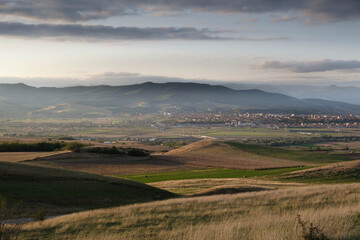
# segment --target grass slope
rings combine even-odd
[[[231,187],[242,188],[250,185],[256,187],[271,189],[288,188],[292,187],[305,186],[301,183],[286,183],[284,182],[264,180],[256,178],[225,178],[218,179],[214,178],[212,179],[197,179],[177,180],[173,180],[158,182],[150,183],[150,185],[158,188],[162,189],[181,195],[189,196],[200,193],[219,189]]]
[[[148,173],[195,169],[196,167],[179,163],[152,158],[151,156],[141,157],[126,156],[122,155],[107,154],[85,153],[66,152],[55,155],[40,157],[26,162],[29,164],[42,166],[46,166],[71,170],[80,171],[104,175],[124,175]],[[0,161],[1,159],[1,152],[0,154]]]
[[[121,175],[117,177],[133,180],[138,182],[147,183],[164,181],[175,180],[195,179],[214,178],[239,178],[261,176],[267,176],[276,175],[284,173],[289,172],[300,170],[305,168],[297,167],[293,167],[291,168],[280,168],[276,169],[256,170],[249,170],[227,169],[218,169],[214,168],[195,170],[178,171],[158,173],[145,174],[127,175]]]
[[[264,156],[255,152],[251,152],[244,151],[238,148],[235,148],[221,142],[213,140],[203,140],[171,151],[159,156],[158,157],[181,163],[200,166],[209,167],[222,168],[245,169],[251,170],[260,169],[278,168],[289,167],[294,167],[308,164],[298,161],[294,161],[270,156]]]
[[[90,211],[65,216],[54,219],[47,220],[42,223],[31,223],[23,227],[19,239],[75,239],[79,240],[106,239],[110,240],[133,239],[188,239],[207,240],[258,239],[267,240],[290,239],[303,239],[301,228],[297,222],[296,218],[299,213],[307,226],[311,223],[320,228],[329,239],[355,240],[360,238],[360,203],[357,196],[360,184],[349,184],[345,185],[329,185],[305,187],[228,195],[175,199],[115,208]]]
[[[300,162],[307,163],[321,164],[338,162],[352,160],[345,156],[327,153],[328,152],[318,152],[299,150],[293,150],[281,148],[256,145],[245,144],[233,142],[225,142],[229,145],[235,148],[246,152],[268,157],[284,159]]]
[[[274,178],[285,181],[297,182],[310,183],[341,183],[360,182],[360,160],[355,160],[357,161],[353,161],[331,164],[326,166],[320,167],[287,173]]]
[[[54,215],[89,209],[150,201],[169,198],[174,196],[174,194],[143,184],[127,180],[117,178],[103,177],[103,176],[45,167],[32,166],[25,164],[0,162],[0,194],[10,202],[15,203],[21,201],[21,216],[28,216],[38,209],[44,209],[50,215]]]
[[[60,154],[67,153],[67,151],[60,151],[56,152],[0,152],[0,162],[18,162],[30,160],[37,158],[47,157]]]

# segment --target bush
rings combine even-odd
[[[39,209],[33,214],[32,219],[35,221],[41,221],[45,220],[46,215],[46,211],[43,209]]]
[[[87,145],[80,143],[76,142],[72,142],[67,144],[65,144],[67,145],[62,148],[64,150],[69,150],[75,152],[80,152],[81,148]]]
[[[300,214],[298,214],[297,217],[297,221],[301,228],[302,238],[304,240],[329,240],[329,238],[325,236],[324,232],[323,234],[323,229],[322,229],[318,226],[314,226],[313,223],[306,224],[301,218]]]
[[[126,149],[128,155],[131,156],[148,156],[151,154],[147,151],[142,149],[130,148],[128,149]]]
[[[15,216],[16,208],[17,210],[16,206],[10,207],[8,205],[5,199],[0,199],[0,240],[8,240],[16,238],[20,230],[20,227],[16,224],[8,224],[9,220],[13,219]]]
[[[62,136],[64,137],[59,137],[58,140],[76,140],[72,137],[68,136]]]
[[[87,152],[95,153],[106,154],[124,154],[124,151],[120,151],[119,149],[114,146],[110,148],[108,147],[95,147],[87,149]]]

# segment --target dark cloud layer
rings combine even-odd
[[[66,24],[30,24],[7,22],[0,22],[0,36],[22,38],[29,39],[34,38],[38,39],[57,40],[67,40],[94,41],[114,41],[137,40],[231,40],[256,42],[261,41],[279,41],[290,40],[286,37],[266,37],[262,38],[244,37],[233,38],[222,36],[227,31],[213,31],[206,29],[200,29],[189,27],[178,28],[172,27],[149,27],[145,28],[135,27],[115,27],[100,25]]]
[[[118,16],[132,14],[138,14],[142,12],[177,11],[182,11],[187,10],[205,12],[242,13],[255,13],[286,12],[295,11],[300,12],[302,16],[308,16],[314,21],[328,22],[337,21],[351,20],[360,18],[360,0],[271,0],[188,0],[85,0],[39,0],[35,1],[23,0],[0,0],[0,14],[19,16],[36,19],[55,19],[69,21],[84,21],[94,19],[102,19],[114,16]]]
[[[167,40],[171,39],[194,40],[209,40],[226,39],[217,36],[218,32],[210,31],[206,29],[186,28],[175,28],[171,27],[157,28],[118,27],[113,27],[98,25],[92,25],[70,24],[64,25],[42,24],[30,24],[16,23],[0,22],[0,36],[5,36],[27,38],[65,39],[73,39],[89,41],[95,40],[98,41],[139,40]]]
[[[257,65],[258,68],[265,69],[283,69],[289,71],[298,73],[321,72],[339,70],[352,70],[360,68],[360,61],[356,61],[354,60],[350,61],[340,60],[320,60],[318,61],[297,62],[291,61],[287,62],[271,61],[267,61]]]

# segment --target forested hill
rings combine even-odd
[[[148,82],[140,84],[121,86],[108,86],[104,85],[94,86],[84,86],[60,88],[39,88],[28,86],[24,84],[0,84],[0,117],[21,117],[25,116],[40,117],[90,117],[111,116],[122,113],[154,113],[164,111],[224,111],[228,110],[251,111],[284,112],[307,113],[360,113],[360,106],[339,102],[314,99],[298,99],[281,94],[267,92],[255,89],[251,90],[234,90],[223,86],[193,83],[157,83]]]

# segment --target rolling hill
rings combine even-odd
[[[299,171],[295,171],[290,173],[286,173],[275,178],[281,180],[290,181],[294,182],[315,183],[341,183],[356,182],[360,182],[360,160],[356,160],[354,161],[342,162],[328,165]]]
[[[227,144],[213,140],[203,140],[168,152],[162,155],[156,156],[161,159],[168,159],[168,160],[180,163],[198,166],[209,167],[225,168],[242,169],[253,170],[277,168],[301,166],[312,164],[313,163],[305,163],[301,161],[294,161],[273,157],[262,156],[254,153],[250,153],[230,146]]]
[[[111,240],[152,239],[195,239],[200,240],[215,239],[219,240],[256,239],[272,240],[287,239],[359,239],[360,206],[356,195],[358,191],[360,184],[344,184],[340,185],[333,185],[311,186],[236,194],[174,199],[108,209],[102,209],[78,213],[47,220],[41,223],[31,223],[23,226],[18,239],[107,239]],[[297,218],[298,214],[309,229],[310,222],[313,228],[317,228],[324,234],[322,238],[313,230],[312,238],[303,238],[302,229]]]
[[[48,215],[52,216],[76,211],[129,204],[151,201],[170,198],[176,195],[144,184],[118,178],[114,178],[98,175],[46,167],[35,166],[19,163],[0,162],[0,188],[1,198],[5,198],[11,204],[20,202],[20,216],[29,216],[39,209],[43,209]]]
[[[336,113],[360,113],[360,106],[339,102],[314,99],[305,99],[301,100],[281,94],[267,92],[255,89],[245,90],[234,90],[223,86],[194,83],[157,83],[147,82],[147,83],[123,86],[84,86],[60,88],[39,88],[28,86],[24,84],[0,84],[0,117],[16,116],[37,117],[101,117],[114,115],[122,113],[151,113],[165,111],[224,111],[228,110],[253,111],[309,113],[313,112]]]

